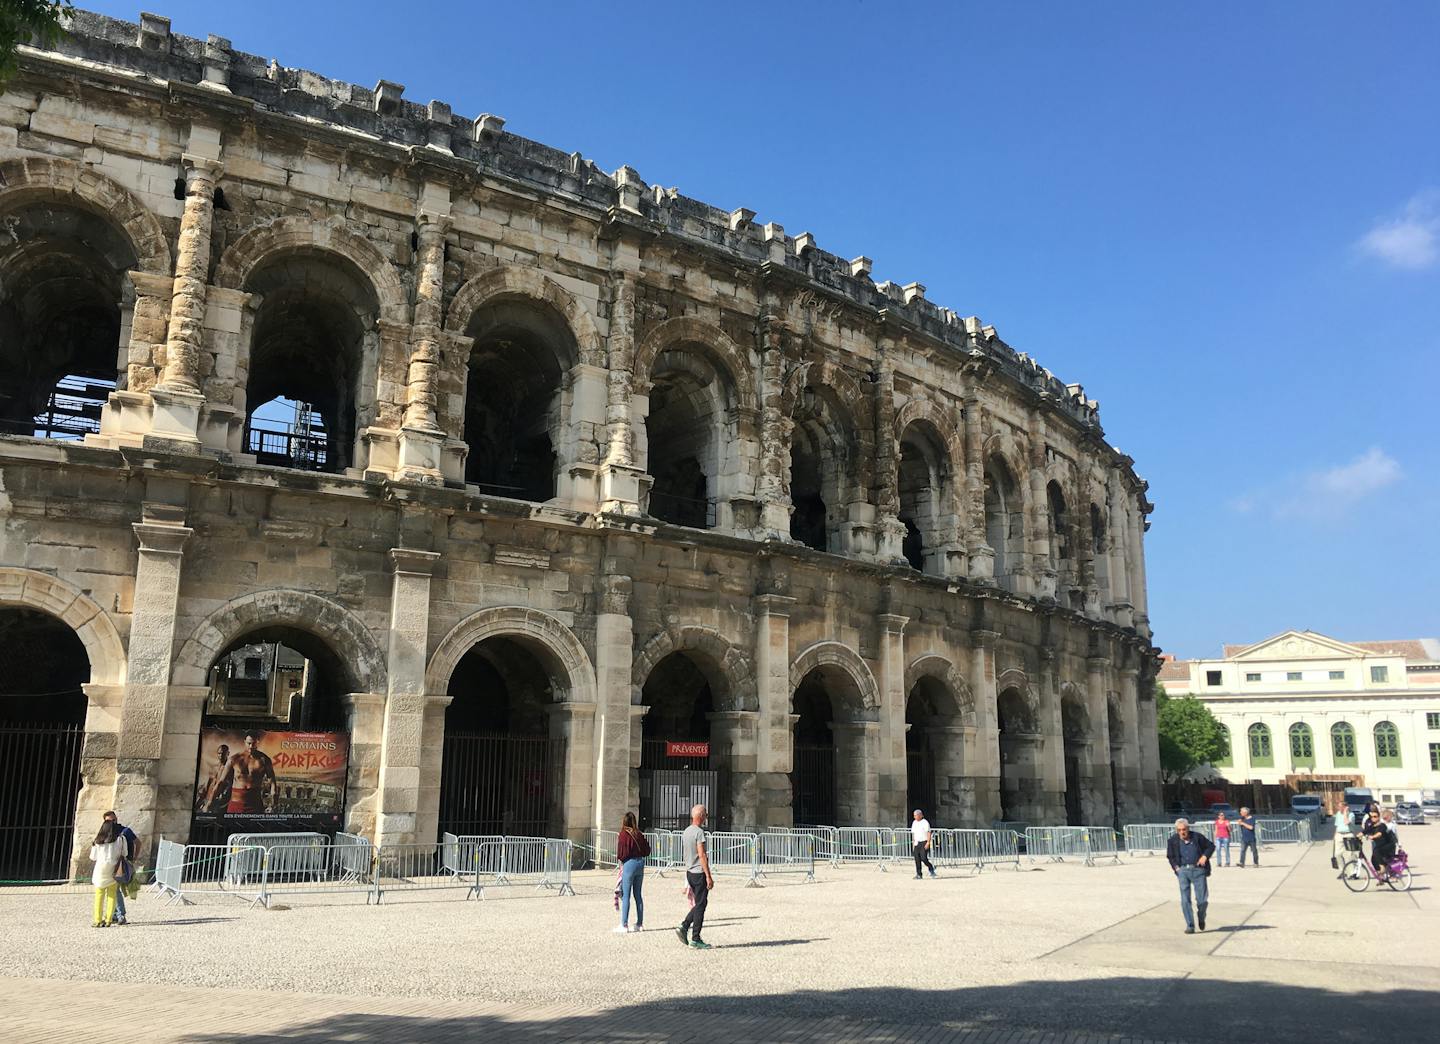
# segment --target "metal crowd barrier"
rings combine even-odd
[[[262,880],[262,903],[268,907],[272,899],[279,895],[316,894],[352,894],[363,895],[368,906],[373,897],[378,903],[375,849],[365,839],[347,835],[350,839],[334,845],[327,845],[318,852],[324,868],[318,872],[312,870],[317,853],[313,845],[289,847],[276,845],[265,850]],[[305,867],[298,873],[295,867]]]
[[[371,886],[376,903],[382,902],[387,894],[458,889],[464,888],[466,899],[479,892],[477,847],[472,843],[443,841],[434,843],[408,844],[387,844],[377,847],[373,882]],[[447,864],[448,857],[458,869],[453,870]]]
[[[1175,831],[1172,824],[1128,824],[1123,827],[1124,837],[1124,846],[1127,853],[1153,855],[1165,851],[1169,836]]]
[[[1032,864],[1042,858],[1054,862],[1061,862],[1068,858],[1080,859],[1088,864],[1090,860],[1087,828],[1078,826],[1058,827],[1028,827],[1025,832],[1026,852]]]
[[[1312,844],[1313,834],[1312,826],[1308,820],[1283,817],[1257,817],[1257,844],[1282,844],[1287,843]]]
[[[756,834],[730,832],[706,832],[706,851],[712,875],[743,876],[747,878],[747,886],[757,885],[759,872],[759,842]]]
[[[331,873],[340,879],[357,883],[361,883],[370,877],[373,871],[375,854],[373,844],[364,836],[343,832],[337,832],[332,847],[332,858]]]
[[[456,875],[473,875],[484,870],[475,864],[475,860],[479,845],[503,840],[503,835],[458,835],[445,831],[442,835],[442,865],[447,872]]]
[[[168,903],[189,904],[195,896],[216,895],[245,901],[252,906],[265,900],[265,849],[259,846],[243,847],[224,845],[188,845],[183,847],[162,840],[157,853],[156,885]],[[165,863],[163,873],[160,868],[162,857]]]
[[[1012,830],[943,828],[932,830],[931,861],[938,867],[972,868],[977,874],[988,867],[1004,865],[1020,866],[1019,836]]]
[[[815,855],[817,860],[834,864],[838,862],[839,845],[837,828],[833,826],[813,824],[797,824],[786,832],[813,837],[815,844]]]
[[[239,852],[258,847],[268,852],[271,848],[284,848],[284,860],[267,859],[269,873],[273,875],[296,874],[308,875],[315,880],[323,879],[328,870],[331,841],[325,834],[306,832],[285,833],[237,833],[228,835],[227,844]],[[237,854],[231,871],[252,876],[261,869],[251,856]]]
[[[651,847],[650,855],[646,859],[646,867],[655,871],[657,875],[663,877],[666,871],[679,869],[684,870],[683,847],[683,837],[680,831],[658,830],[645,832],[645,836]]]
[[[1089,848],[1089,858],[1086,865],[1094,865],[1097,860],[1106,859],[1116,864],[1120,863],[1120,840],[1113,828],[1106,826],[1087,826],[1087,841]]]
[[[475,880],[474,891],[483,900],[486,887],[502,887],[531,884],[536,890],[557,889],[560,895],[574,895],[571,872],[572,842],[560,839],[520,837],[506,837],[498,841],[490,841],[478,845],[475,855],[475,865],[480,868]]]
[[[888,870],[888,863],[894,861],[907,850],[908,846],[897,848],[897,832],[891,828],[861,827],[837,827],[836,854],[834,860],[835,864],[873,862],[883,871]],[[908,839],[908,830],[904,834]]]
[[[762,833],[757,836],[758,874],[766,877],[778,874],[795,873],[803,874],[805,883],[814,882],[815,854],[815,839],[809,834],[776,831]]]

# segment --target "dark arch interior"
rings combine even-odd
[[[67,873],[74,827],[76,798],[82,784],[80,772],[87,700],[81,686],[90,679],[90,667],[85,648],[76,634],[58,618],[30,608],[0,608],[0,649],[6,653],[0,675],[0,779],[6,782],[0,789],[0,881],[59,880]]]
[[[1068,825],[1076,826],[1084,824],[1083,793],[1084,788],[1082,758],[1088,735],[1088,716],[1078,700],[1062,697],[1061,707],[1062,735],[1065,776],[1065,802]]]
[[[263,295],[254,320],[247,389],[247,451],[256,453],[262,463],[335,473],[350,465],[357,424],[356,404],[366,336],[376,328],[379,304],[367,279],[346,260],[324,252],[311,250],[291,252],[263,263],[247,280],[247,290]],[[272,415],[276,399],[284,400],[278,416]]]
[[[1037,731],[1037,724],[1025,698],[1018,689],[1008,688],[998,694],[997,705],[1001,762],[1000,769],[1000,795],[1002,820],[1014,820],[1019,818],[1026,798],[1026,789],[1034,785],[1036,767],[1030,763],[1027,740]]]
[[[917,425],[910,425],[901,439],[898,472],[899,521],[907,528],[902,547],[902,553],[907,563],[916,570],[937,573],[941,571],[936,551],[940,542],[939,523],[943,455],[934,438]]]
[[[462,835],[556,836],[559,817],[559,774],[564,770],[564,741],[550,738],[549,707],[556,701],[557,681],[543,656],[527,640],[497,635],[475,645],[458,663],[447,688],[452,700],[445,713],[445,730],[439,801],[439,833]]]
[[[710,724],[707,716],[715,710],[715,696],[710,679],[692,654],[683,651],[670,654],[660,661],[650,673],[642,689],[642,701],[651,708],[644,717],[642,729],[646,741],[664,741],[709,740]]]
[[[687,825],[689,808],[696,803],[706,804],[713,819],[712,829],[728,828],[728,768],[722,755],[712,747],[708,755],[667,753],[667,742],[711,742],[710,713],[714,712],[721,690],[718,672],[703,654],[680,650],[665,657],[652,669],[642,688],[642,702],[650,708],[642,720],[641,763],[639,781],[641,828],[677,829]]]
[[[1017,735],[1034,734],[1037,730],[1037,725],[1028,703],[1018,689],[1008,688],[1000,693],[997,700],[998,719],[999,729],[1002,734]]]
[[[808,673],[795,690],[792,707],[798,718],[794,727],[793,766],[791,776],[793,818],[796,824],[835,824],[837,818],[836,765],[834,739],[830,724],[835,718],[835,709],[824,672],[816,668]]]
[[[555,496],[558,461],[553,447],[560,422],[562,379],[577,358],[574,338],[563,318],[545,303],[506,298],[476,311],[466,331],[474,340],[468,371],[464,429],[468,451],[465,480],[497,495],[543,503]]]
[[[1052,545],[1051,552],[1054,559],[1059,562],[1067,561],[1071,557],[1070,540],[1070,522],[1063,493],[1058,483],[1051,481],[1047,486],[1047,496],[1052,536]]]
[[[850,453],[842,411],[828,391],[807,385],[802,391],[795,409],[791,446],[790,489],[792,506],[791,537],[814,550],[837,552],[841,550],[841,536],[846,510],[846,468]]]
[[[204,724],[232,728],[255,728],[307,731],[346,730],[347,716],[342,697],[358,688],[345,664],[323,639],[293,626],[275,626],[251,630],[231,643],[217,659],[210,672],[211,693],[206,702]]]
[[[653,479],[648,509],[653,518],[697,528],[708,528],[714,525],[713,484],[719,468],[718,444],[724,383],[696,349],[662,352],[656,359],[646,421],[649,472]]]
[[[88,210],[54,200],[30,200],[0,215],[6,242],[0,257],[0,432],[76,440],[99,429],[100,412],[119,375],[122,298],[128,289],[125,273],[136,267],[137,258],[125,235],[104,218]]]
[[[1008,467],[999,457],[992,457],[985,467],[984,499],[987,543],[995,552],[994,575],[998,580],[1013,571],[1018,562],[1019,543],[1023,533],[1023,518],[1018,487]]]
[[[907,801],[909,809],[920,808],[933,820],[937,810],[937,789],[936,766],[937,745],[948,738],[933,734],[928,727],[938,721],[951,701],[947,688],[941,680],[932,676],[921,676],[910,689],[906,703]]]

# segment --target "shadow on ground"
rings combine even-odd
[[[1225,1044],[1367,1044],[1377,1038],[1398,1041],[1433,1040],[1440,1017],[1440,993],[1414,989],[1342,993],[1298,987],[1189,978],[1181,980],[1113,978],[1059,982],[1040,981],[940,991],[871,988],[832,992],[802,991],[782,995],[731,997],[678,995],[680,984],[704,982],[703,957],[698,955],[692,970],[677,980],[677,997],[660,1003],[627,1006],[606,1012],[516,1023],[490,1015],[461,1018],[432,1018],[351,1013],[296,1024],[277,1034],[246,1035],[247,1041],[351,1042],[358,1044],[484,1040],[686,1041],[690,1044],[726,1041],[780,1042],[840,1038],[850,1041],[918,1036],[942,1023],[955,1030],[1090,1034],[1203,1044],[1213,1044],[1218,1026]],[[241,1028],[231,1025],[181,1038],[188,1044],[232,1044]],[[758,1018],[796,1019],[773,1029],[743,1021]]]

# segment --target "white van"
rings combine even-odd
[[[1298,816],[1304,816],[1323,812],[1321,799],[1318,795],[1308,794],[1299,794],[1291,797],[1290,802],[1291,811]]]

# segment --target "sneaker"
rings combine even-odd
[[[923,880],[922,875],[918,874],[916,874],[914,879],[919,880]]]
[[[1184,930],[1184,934],[1194,934],[1196,930],[1192,927],[1188,927]]]
[[[638,924],[629,929],[631,933],[638,933],[643,931],[643,926]]]
[[[706,950],[713,948],[711,945],[697,938],[691,941],[689,944],[691,948]]]
[[[676,928],[676,933],[681,941],[682,945],[690,945],[688,929],[682,926]]]
[[[1206,923],[1204,917],[1200,917],[1198,920],[1198,930],[1203,933],[1206,929]]]
[[[100,928],[105,926],[100,922],[92,922],[91,928]]]
[[[618,934],[626,934],[630,932],[630,929],[624,925],[619,925],[612,929],[612,932]]]
[[[929,874],[930,878],[934,879],[938,876],[936,872],[932,870]]]

